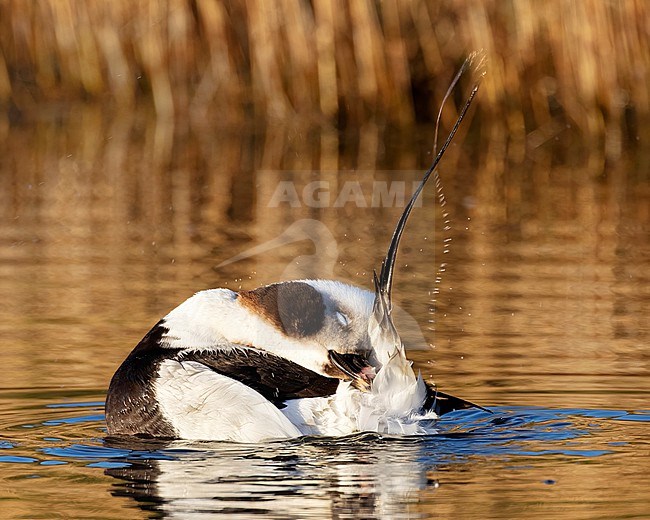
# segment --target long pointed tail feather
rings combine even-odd
[[[439,391],[432,385],[427,382],[427,396],[422,409],[426,412],[433,411],[439,416],[449,413],[453,411],[471,408],[475,408],[492,414],[493,412],[490,410],[474,403]]]

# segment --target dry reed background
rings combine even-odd
[[[454,70],[471,49],[486,49],[490,67],[479,109],[515,139],[536,130],[544,140],[569,122],[589,135],[620,139],[621,130],[637,133],[636,121],[650,112],[650,54],[649,50],[650,10],[644,0],[612,1],[594,0],[537,2],[533,0],[485,1],[318,0],[309,1],[145,0],[140,1],[0,0],[0,102],[7,113],[30,112],[47,102],[78,100],[113,103],[129,109],[142,99],[152,99],[158,116],[200,124],[242,121],[252,114],[257,118],[306,118],[346,124],[376,118],[400,125],[431,119]]]

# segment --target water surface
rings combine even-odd
[[[0,465],[2,512],[8,518],[206,516],[293,518],[426,518],[431,517],[524,518],[625,518],[650,516],[648,426],[650,419],[650,260],[650,158],[644,147],[630,142],[617,156],[606,156],[597,143],[589,147],[571,128],[550,142],[513,143],[482,128],[452,149],[441,170],[446,204],[441,207],[432,185],[405,232],[393,296],[402,310],[398,321],[419,369],[444,390],[493,408],[494,415],[476,411],[454,413],[439,422],[440,435],[418,438],[390,438],[366,434],[343,439],[305,439],[251,446],[220,443],[158,443],[106,438],[103,411],[104,392],[116,367],[155,321],[197,290],[211,287],[250,288],[282,279],[304,276],[334,278],[369,287],[401,209],[401,189],[408,195],[430,159],[430,127],[399,133],[375,124],[344,133],[313,127],[178,128],[154,121],[145,111],[125,118],[86,108],[68,114],[44,113],[41,120],[13,126],[3,138],[0,165],[0,289],[5,298],[0,310],[3,373],[0,382]],[[222,266],[231,257],[266,243],[265,251]],[[394,198],[376,195],[390,189]]]

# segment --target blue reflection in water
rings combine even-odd
[[[27,463],[31,463],[38,462],[38,459],[30,457],[14,456],[0,456],[0,463],[21,463],[19,464]]]
[[[590,434],[591,429],[598,427],[598,421],[609,419],[650,422],[650,415],[647,411],[629,412],[617,410],[551,409],[524,407],[502,407],[494,409],[494,416],[478,410],[455,412],[438,421],[438,435],[419,437],[401,437],[361,433],[341,438],[307,437],[290,441],[278,441],[264,444],[265,448],[278,450],[309,446],[316,448],[329,447],[340,449],[346,446],[351,452],[365,446],[392,448],[398,452],[405,446],[417,446],[425,460],[430,463],[462,462],[462,458],[471,456],[540,455],[555,453],[567,455],[597,456],[607,452],[602,450],[574,449],[569,442]],[[208,455],[210,450],[223,450],[228,446],[248,446],[230,443],[208,442],[162,441],[126,438],[116,439],[106,438],[97,445],[76,443],[53,447],[44,447],[38,450],[45,454],[79,461],[101,459],[107,460],[124,459],[124,465],[128,465],[130,460],[146,458],[172,460],[181,454],[202,452]],[[104,414],[90,414],[74,417],[66,417],[42,421],[41,426],[79,425],[86,423],[99,423],[103,427]],[[48,408],[79,408],[101,406],[102,402],[50,404]],[[10,441],[0,441],[0,448],[10,449],[14,447]],[[62,442],[60,437],[42,437],[43,441]],[[550,443],[554,444],[552,450],[546,449]],[[566,448],[562,448],[557,444],[563,442]],[[144,451],[135,447],[144,447]]]
[[[56,409],[61,408],[87,408],[91,407],[95,408],[99,407],[104,408],[104,401],[95,401],[93,402],[79,402],[59,403],[55,403],[46,405],[46,408]]]
[[[78,417],[66,418],[51,420],[44,421],[42,424],[46,426],[53,426],[65,424],[76,424],[100,421],[104,421],[104,414],[96,414],[94,415],[87,415]]]
[[[418,491],[439,486],[432,472],[488,460],[507,462],[505,469],[518,471],[535,468],[536,460],[594,458],[625,449],[626,442],[608,442],[597,435],[617,421],[650,421],[648,410],[631,412],[613,410],[553,409],[525,407],[497,407],[493,415],[477,410],[453,412],[438,422],[439,434],[420,437],[400,437],[363,433],[340,438],[311,437],[253,445],[218,442],[167,441],[104,437],[103,415],[96,413],[45,420],[31,430],[40,434],[39,446],[29,453],[22,449],[18,454],[19,443],[0,441],[5,455],[0,462],[19,464],[39,464],[43,471],[55,471],[58,465],[70,463],[99,469],[115,479],[110,493],[133,498],[138,502],[165,514],[227,512],[231,518],[245,518],[253,514],[283,515],[289,518],[311,515],[318,517],[322,511],[353,511],[360,516],[377,517],[379,507],[383,513],[403,510],[405,504],[416,501]],[[49,406],[93,413],[101,403],[93,402]],[[96,432],[96,438],[65,434],[75,429]]]

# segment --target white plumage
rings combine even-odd
[[[439,416],[432,410],[421,413],[427,396],[426,386],[420,375],[415,375],[411,363],[406,357],[404,347],[390,320],[390,314],[383,301],[375,302],[375,312],[368,317],[369,336],[375,356],[380,366],[367,393],[354,388],[350,382],[340,382],[335,395],[325,398],[305,399],[290,403],[289,407],[283,411],[304,435],[347,435],[355,432],[366,431],[390,434],[406,434],[410,435],[436,433],[432,423]],[[378,315],[382,317],[381,321],[377,320]]]
[[[362,431],[396,434],[421,434],[434,432],[430,422],[438,416],[433,412],[420,414],[426,395],[426,387],[421,377],[415,374],[400,341],[382,331],[372,312],[373,293],[338,282],[316,280],[302,280],[335,300],[347,302],[347,312],[340,325],[349,328],[353,320],[359,328],[365,325],[375,358],[380,364],[369,391],[362,391],[354,387],[351,381],[341,381],[332,396],[288,400],[281,410],[255,390],[198,362],[173,359],[165,360],[160,364],[153,388],[162,413],[181,438],[203,440],[227,440],[241,442],[256,442],[309,435],[340,436]],[[213,290],[200,292],[170,313],[163,321],[171,328],[162,338],[165,348],[171,349],[182,346],[185,351],[211,351],[215,349],[246,351],[246,347],[232,345],[264,344],[269,352],[284,355],[312,368],[319,364],[306,354],[318,350],[284,336],[259,317],[243,315],[246,311],[238,306],[233,292],[225,290]],[[223,326],[215,327],[214,315],[224,316],[229,321]],[[245,327],[233,327],[232,323],[247,322]]]
[[[175,361],[169,360],[161,363],[157,380],[154,385],[156,398],[164,415],[176,430],[180,438],[198,440],[225,440],[241,442],[258,442],[270,439],[293,438],[301,435],[300,430],[275,406],[260,394],[244,384],[219,374],[200,363],[189,361]]]

